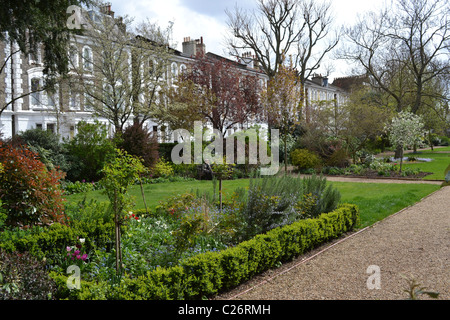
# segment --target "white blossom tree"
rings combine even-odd
[[[398,148],[401,149],[400,164],[400,173],[402,172],[403,156],[403,150],[409,146],[420,145],[424,140],[426,132],[424,128],[424,124],[421,117],[412,113],[405,111],[401,111],[397,117],[393,118],[389,126],[384,127],[388,134],[389,140],[394,148]]]

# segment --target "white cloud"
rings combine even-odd
[[[191,39],[198,39],[203,36],[207,51],[226,56],[226,49],[224,43],[224,38],[227,31],[226,20],[227,18],[224,12],[226,8],[233,9],[236,3],[240,7],[247,9],[255,7],[257,0],[109,0],[112,4],[112,10],[116,12],[116,15],[127,15],[135,18],[135,22],[143,21],[148,18],[150,21],[155,22],[162,27],[167,27],[170,21],[174,23],[172,41],[176,44],[175,48],[181,51],[182,47],[181,45],[184,37],[191,37]],[[331,0],[332,7],[336,18],[335,23],[336,26],[350,26],[355,22],[357,15],[371,10],[375,10],[384,3],[390,3],[391,0],[374,1],[362,0]],[[331,61],[336,64],[335,76],[342,76],[350,71],[343,62],[336,61]]]
[[[178,45],[175,47],[181,51],[181,44],[184,37],[190,37],[193,39],[203,38],[206,45],[206,50],[220,54],[223,54],[223,38],[226,31],[226,25],[224,20],[215,17],[220,10],[216,8],[212,11],[216,12],[211,15],[206,15],[211,9],[211,5],[208,9],[197,11],[192,10],[198,8],[199,2],[195,6],[189,7],[185,6],[186,1],[174,0],[130,0],[126,1],[112,0],[112,10],[116,12],[116,15],[128,15],[133,18],[136,23],[148,19],[152,22],[156,23],[162,27],[167,27],[169,22],[173,22],[173,42]]]

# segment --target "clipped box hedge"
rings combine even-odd
[[[80,290],[69,290],[64,288],[66,276],[62,275],[53,275],[60,287],[59,298],[80,299],[103,299],[160,300],[197,299],[214,295],[243,283],[258,274],[274,267],[281,262],[289,261],[302,254],[353,229],[359,223],[359,210],[357,206],[349,204],[344,204],[332,212],[321,215],[317,218],[297,221],[292,224],[274,229],[264,234],[259,235],[234,247],[218,252],[209,252],[197,255],[181,262],[178,266],[167,268],[159,268],[149,272],[144,276],[133,278],[125,277],[119,285],[113,287],[102,284],[88,283],[82,281]]]

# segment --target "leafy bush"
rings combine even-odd
[[[323,167],[321,171],[322,174],[333,175],[341,175],[345,173],[345,171],[343,169],[335,167]]]
[[[29,150],[26,146],[18,147],[14,147],[0,142],[0,161],[3,167],[3,173],[0,173],[0,199],[2,202],[2,207],[7,216],[6,225],[13,226],[23,226],[37,224],[50,224],[55,221],[64,222],[64,217],[63,213],[64,207],[63,191],[60,186],[60,179],[64,178],[64,173],[54,169],[50,171],[45,166],[39,159],[37,154]]]
[[[95,183],[87,183],[78,181],[74,182],[69,181],[65,180],[67,181],[63,181],[62,186],[66,194],[68,195],[80,193],[86,193],[91,191],[95,189]]]
[[[270,176],[251,180],[246,197],[243,192],[238,200],[242,205],[242,217],[244,221],[243,229],[238,231],[242,233],[243,239],[249,239],[257,234],[265,232],[277,226],[287,223],[293,214],[293,208],[295,204],[301,196],[303,191],[301,182],[299,185],[299,179],[288,176],[276,177]]]
[[[124,150],[128,153],[142,159],[144,165],[148,168],[152,168],[158,160],[158,146],[157,137],[145,127],[142,127],[137,121],[132,125],[127,127],[124,131],[121,136],[121,141],[118,146],[119,147]]]
[[[297,211],[298,215],[300,215],[302,219],[306,219],[313,218],[315,215],[318,197],[317,196],[312,194],[313,193],[307,193],[309,194],[304,194],[302,200],[297,202],[295,206],[296,213]]]
[[[47,300],[54,299],[54,295],[56,291],[56,284],[48,275],[45,269],[45,263],[37,259],[28,253],[7,253],[0,249],[0,300]]]
[[[110,207],[110,204],[106,202],[99,202],[93,198],[88,201],[85,196],[85,198],[76,203],[68,204],[66,207],[66,213],[70,221],[80,221],[93,222],[101,220],[105,222],[113,222],[113,214]]]
[[[449,146],[450,144],[450,138],[445,136],[438,136],[434,134],[433,135],[433,145],[438,146]]]
[[[250,185],[246,197],[242,196],[238,199],[241,203],[243,209],[241,214],[244,221],[242,230],[238,230],[242,233],[242,239],[247,239],[253,236],[306,217],[317,217],[319,214],[332,211],[336,208],[340,200],[340,194],[338,190],[331,185],[327,183],[326,178],[314,175],[310,177],[302,179],[300,178],[287,176],[277,177],[266,177],[255,180],[250,180]],[[306,203],[312,201],[304,195],[308,195],[315,198],[314,203]]]
[[[114,237],[114,227],[112,223],[106,223],[101,220],[93,221],[80,221],[74,220],[70,222],[70,226],[55,223],[48,227],[33,227],[27,230],[15,229],[7,229],[0,233],[0,248],[10,253],[16,251],[20,253],[28,252],[37,258],[41,260],[45,258],[49,266],[58,265],[64,257],[64,252],[67,247],[76,243],[81,238],[85,239],[85,245],[88,252],[99,247],[111,249]]]
[[[170,163],[165,161],[164,158],[160,158],[156,163],[153,168],[151,172],[152,172],[152,176],[156,178],[160,177],[167,178],[173,175],[174,174],[174,170],[171,165]]]
[[[158,148],[159,157],[162,158],[167,159],[171,159],[171,154],[174,147],[178,145],[178,143],[159,143]]]
[[[314,153],[306,149],[295,149],[291,154],[291,163],[295,166],[300,170],[303,170],[312,168],[316,168],[320,163],[320,158]]]
[[[182,215],[181,215],[178,228],[174,230],[172,234],[174,238],[175,248],[178,254],[180,254],[189,248],[194,246],[196,238],[203,232],[207,230],[207,212],[208,208],[206,204],[200,204],[200,208],[189,208],[183,211]]]
[[[373,170],[377,171],[379,176],[390,176],[390,172],[394,172],[399,170],[399,166],[398,168],[395,163],[392,163],[386,162],[381,159],[376,159],[370,163],[368,167]]]
[[[50,170],[57,168],[65,173],[71,168],[67,158],[67,151],[64,145],[61,141],[60,136],[50,131],[46,131],[39,129],[31,129],[17,135],[14,139],[18,139],[22,144],[27,144],[30,149],[38,154],[39,154],[41,160],[46,166]]]
[[[198,199],[197,199],[195,194],[191,193],[186,193],[182,194],[176,195],[169,198],[165,201],[161,201],[159,205],[156,208],[156,214],[175,219],[180,218],[183,211],[197,203],[198,203]]]
[[[348,166],[350,162],[350,158],[347,152],[342,148],[338,148],[332,153],[326,161],[326,165],[333,167],[343,168]]]
[[[96,120],[93,124],[80,121],[77,126],[78,130],[77,135],[71,140],[65,144],[69,154],[70,169],[67,173],[67,178],[71,181],[97,181],[102,177],[101,170],[109,159],[115,155],[115,147],[113,141],[108,138],[108,131],[107,127]]]
[[[183,164],[185,163],[178,164],[174,164],[172,163],[171,165],[173,169],[173,173],[177,176],[191,178],[195,178],[197,175],[197,164],[194,163],[190,164]]]
[[[310,194],[316,198],[315,206],[311,210],[311,216],[316,217],[323,213],[327,213],[332,211],[336,209],[340,201],[341,197],[340,193],[332,184],[328,184],[326,178],[322,176],[311,176],[303,179],[303,193],[307,195]]]
[[[418,174],[422,172],[420,168],[415,168],[407,167],[402,170],[401,175],[402,177],[413,176]]]

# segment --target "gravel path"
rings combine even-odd
[[[219,296],[215,299],[290,300],[322,300],[396,300],[409,298],[403,290],[410,288],[402,275],[415,279],[421,286],[440,293],[439,300],[450,300],[450,187],[443,187],[417,204],[401,211],[369,227],[327,244],[275,270],[271,270],[229,292]],[[378,266],[380,285],[374,280],[377,272],[368,272],[369,266]],[[369,283],[373,289],[367,288]],[[427,299],[424,295],[420,299]]]

